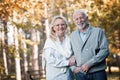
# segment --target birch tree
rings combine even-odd
[[[3,35],[2,33],[2,39],[3,51],[2,49],[3,53],[3,58],[5,70],[6,75],[8,75],[8,71],[7,60],[6,52],[7,42],[7,27],[5,22],[0,23],[3,25],[1,26],[3,30],[2,31]]]
[[[16,80],[21,80],[21,73],[20,60],[20,55],[18,51],[19,44],[18,43],[18,31],[16,27],[14,27],[14,34],[15,46],[15,66],[16,70],[15,68],[16,74]]]
[[[24,68],[23,66],[24,70],[24,78],[25,80],[29,80],[28,71],[28,63],[27,56],[28,58],[27,51],[27,45],[25,39],[26,39],[25,32],[21,29],[20,28],[20,33],[19,31],[21,38],[20,43],[21,41],[21,47],[23,51],[22,55],[23,55]]]
[[[40,38],[39,31],[38,30],[32,29],[31,32],[31,39],[34,43],[32,46],[32,50],[31,48],[32,52],[32,57],[31,55],[32,59],[32,68],[33,74],[39,74],[39,70],[38,59],[38,54],[39,56],[38,51],[38,44],[40,40],[38,39],[40,39],[39,36]],[[39,78],[39,75],[35,75],[37,76],[34,76],[34,78]]]
[[[0,73],[1,77],[0,75],[0,79],[4,78],[3,74],[4,75],[8,75],[8,71],[7,60],[6,51],[5,47],[6,49],[6,44],[5,40],[7,40],[7,35],[5,33],[5,29],[6,25],[4,21],[0,20],[0,43],[1,47],[0,52],[1,53],[3,57],[2,56],[3,60],[4,66],[2,66],[0,65],[1,68]],[[3,71],[2,68],[2,67],[4,67]]]

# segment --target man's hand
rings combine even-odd
[[[81,70],[84,72],[87,72],[89,68],[90,67],[86,64],[84,64],[81,66]]]
[[[81,71],[86,73],[89,69],[89,66],[86,64],[84,64],[80,67],[76,67],[73,72],[76,74],[77,73]]]

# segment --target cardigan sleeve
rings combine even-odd
[[[47,48],[46,50],[45,48],[44,57],[45,59],[47,64],[50,65],[54,66],[55,67],[64,67],[69,65],[69,61],[62,55],[58,53],[58,52],[51,48]]]
[[[102,30],[99,30],[99,36],[97,37],[99,37],[98,41],[98,45],[99,49],[98,53],[89,60],[86,64],[88,64],[90,67],[99,63],[106,59],[106,58],[109,54],[109,52],[108,43],[104,33]]]

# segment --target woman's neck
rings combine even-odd
[[[58,36],[59,39],[61,43],[63,42],[64,38],[64,36]]]

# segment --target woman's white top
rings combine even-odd
[[[65,36],[64,41],[61,43],[58,38],[56,39],[58,40],[54,41],[49,38],[46,40],[43,50],[42,61],[43,70],[44,68],[46,71],[46,80],[70,80],[69,67],[69,63],[68,59],[72,54],[70,43],[69,37]]]

